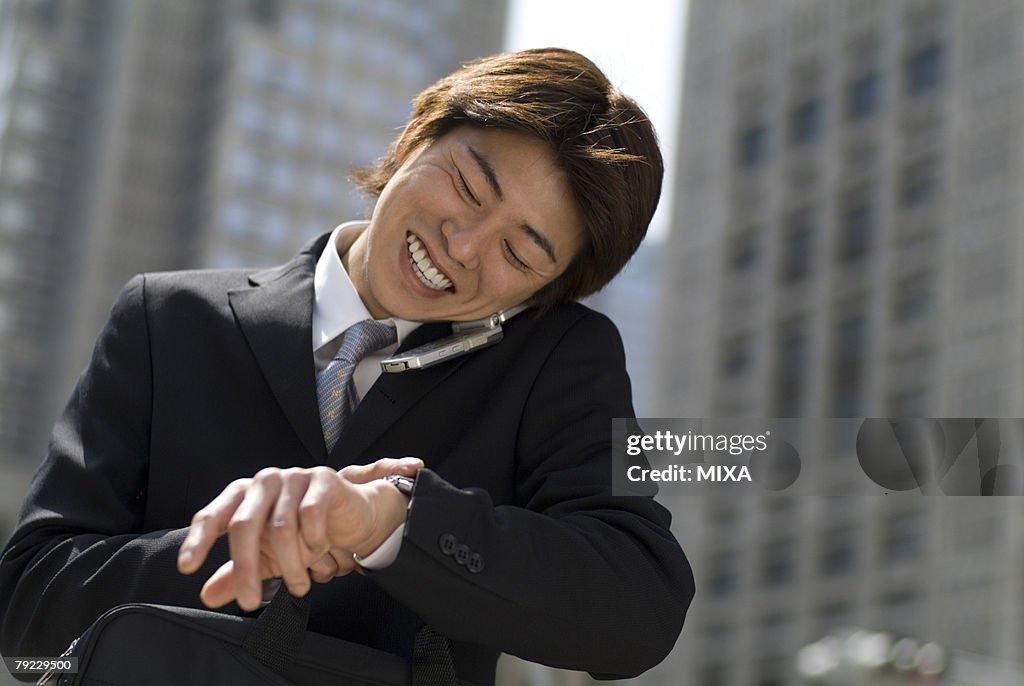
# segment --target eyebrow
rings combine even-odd
[[[552,263],[557,263],[557,259],[552,245],[548,239],[542,234],[537,231],[527,223],[522,223],[520,227],[526,235],[546,253]]]
[[[500,202],[504,199],[504,194],[495,172],[488,159],[467,143],[466,147],[483,174],[487,183]],[[552,244],[545,236],[527,223],[522,223],[520,227],[530,240],[543,250],[553,263],[557,263],[557,258]]]

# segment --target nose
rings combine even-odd
[[[441,233],[444,238],[448,255],[466,269],[474,269],[478,267],[486,245],[491,239],[495,230],[484,222],[476,221],[447,221],[442,224]]]

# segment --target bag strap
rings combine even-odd
[[[440,634],[429,625],[422,624],[416,634],[412,662],[412,686],[458,686],[459,682],[454,663],[451,640]]]
[[[269,669],[285,677],[289,676],[296,656],[300,650],[304,639],[310,608],[309,594],[300,598],[292,596],[283,583],[270,602],[252,624],[243,641],[243,646],[256,660]],[[451,640],[424,623],[418,630],[415,638],[411,669],[413,686],[458,686],[459,682],[455,668]]]
[[[281,675],[286,676],[290,674],[294,659],[302,645],[308,620],[310,603],[308,594],[300,598],[293,596],[282,583],[271,601],[252,624],[243,641],[243,647],[261,664]]]

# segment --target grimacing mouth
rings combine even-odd
[[[451,279],[434,264],[419,238],[407,230],[406,235],[408,253],[413,272],[424,285],[432,290],[454,292],[454,287]]]

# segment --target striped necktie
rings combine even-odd
[[[394,343],[398,337],[394,325],[368,319],[356,323],[343,333],[340,347],[334,358],[325,369],[317,374],[318,401],[322,428],[328,453],[332,450],[346,421],[358,403],[353,378],[354,369],[364,357]]]

